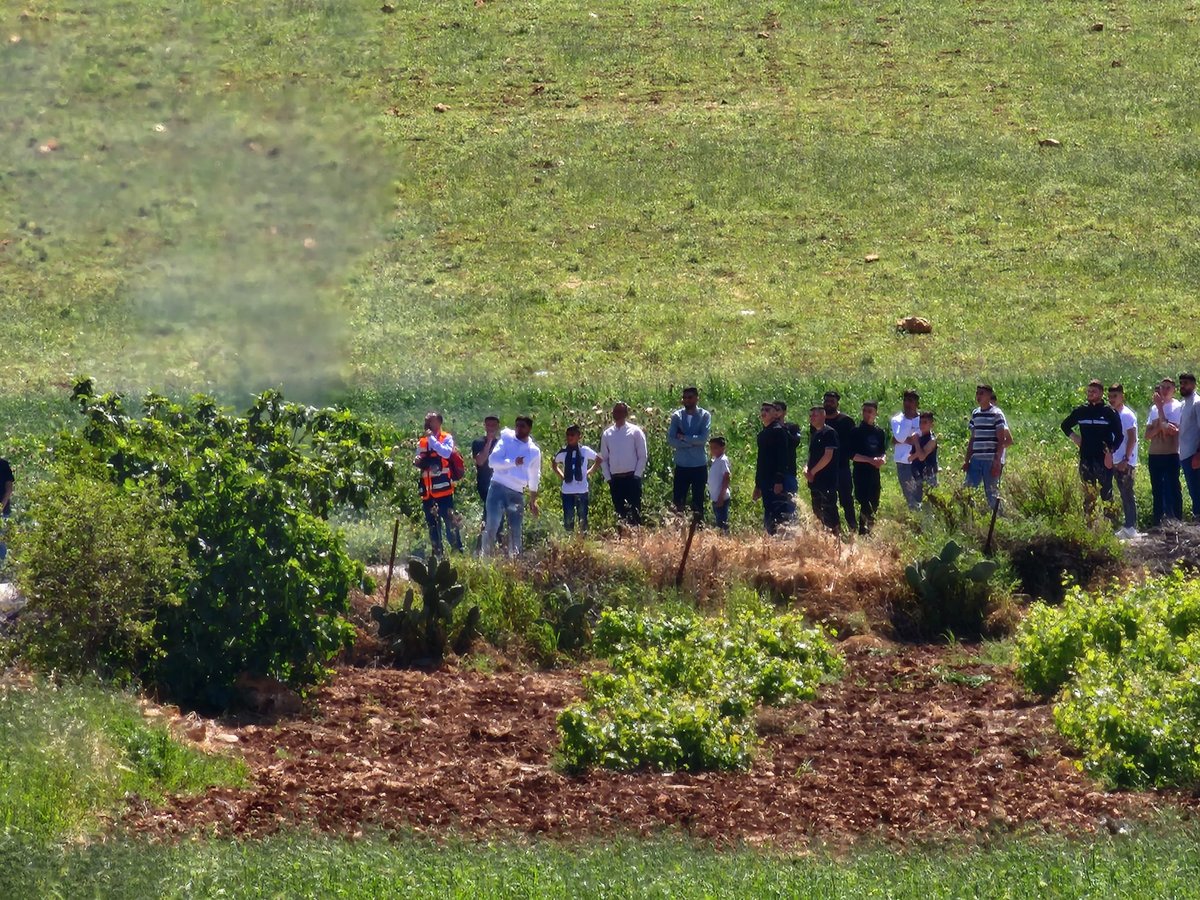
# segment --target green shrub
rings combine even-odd
[[[819,682],[840,672],[842,663],[821,630],[807,627],[799,615],[771,615],[761,608],[736,610],[728,620],[708,619],[691,614],[649,615],[630,610],[607,610],[601,615],[593,643],[596,653],[609,659],[612,669],[585,677],[585,698],[559,714],[560,753],[567,769],[577,771],[596,766],[625,770],[646,767],[668,770],[738,769],[748,766],[755,741],[752,714],[758,703],[778,705],[814,697]]]
[[[1035,606],[1020,631],[1016,643],[1017,675],[1027,688],[1046,696],[1058,692],[1053,716],[1061,733],[1082,752],[1084,770],[1111,785],[1121,787],[1193,785],[1200,781],[1200,581],[1179,571],[1144,584],[1092,594],[1075,587],[1061,607]]]
[[[185,406],[148,394],[140,419],[129,415],[119,394],[94,395],[90,379],[78,383],[74,394],[85,422],[77,432],[63,435],[56,448],[56,463],[65,505],[84,505],[65,496],[71,484],[104,485],[131,498],[152,497],[159,508],[146,520],[170,534],[172,558],[184,560],[152,606],[111,612],[121,623],[138,622],[137,639],[150,647],[139,675],[182,702],[221,707],[233,700],[233,684],[240,674],[272,676],[300,689],[322,678],[329,658],[349,642],[354,630],[343,618],[351,586],[362,579],[362,567],[349,558],[342,538],[326,519],[341,506],[364,507],[372,496],[393,486],[394,475],[383,434],[343,411],[287,404],[278,392],[264,392],[243,416],[232,415],[200,395]],[[56,589],[53,569],[27,570],[26,589],[48,599]],[[71,627],[62,622],[73,610],[48,602],[41,608],[60,621],[41,625],[49,631]],[[89,645],[80,645],[81,668],[103,670],[102,660],[88,659]],[[80,529],[88,527],[88,512],[72,511]],[[117,601],[144,603],[135,590]]]
[[[949,541],[938,554],[927,559],[915,561],[906,567],[905,576],[912,593],[912,602],[897,603],[893,611],[893,618],[900,632],[926,636],[939,635],[949,632],[960,638],[977,639],[984,633],[991,591],[989,581],[998,567],[993,561],[978,559],[959,562],[963,557],[963,548],[954,541]]]
[[[156,631],[158,612],[181,603],[175,591],[188,573],[186,556],[166,527],[161,503],[154,493],[134,494],[110,484],[76,476],[41,483],[31,492],[27,502],[35,517],[23,521],[13,540],[17,580],[29,603],[18,620],[14,649],[34,667],[75,675],[93,674],[126,683],[147,670],[162,657],[161,634]]]

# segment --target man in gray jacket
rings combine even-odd
[[[672,448],[674,457],[673,502],[676,512],[682,512],[689,490],[692,494],[691,507],[693,514],[702,514],[704,507],[707,466],[706,449],[711,427],[711,414],[698,406],[699,390],[695,387],[687,387],[682,392],[682,407],[671,414],[668,430],[668,444]]]

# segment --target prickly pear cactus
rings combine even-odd
[[[372,618],[379,623],[379,638],[391,643],[395,664],[403,667],[440,665],[449,649],[456,653],[466,652],[477,632],[480,612],[477,606],[468,610],[466,619],[451,641],[450,633],[453,629],[454,610],[465,597],[465,588],[458,580],[457,570],[445,558],[432,568],[416,558],[409,560],[406,568],[410,582],[421,592],[421,608],[414,608],[415,595],[412,586],[407,590],[402,607],[397,610],[389,610],[377,605],[371,609]]]

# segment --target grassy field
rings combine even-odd
[[[0,885],[8,896],[245,897],[615,898],[668,897],[971,898],[1126,898],[1195,896],[1200,866],[1193,848],[1198,835],[1195,826],[1176,825],[1127,835],[1086,840],[1032,838],[999,840],[991,846],[895,850],[881,847],[839,856],[821,851],[799,855],[743,850],[716,851],[666,838],[580,845],[545,843],[434,844],[420,838],[371,836],[357,841],[280,836],[259,842],[216,841],[169,846],[116,842],[60,850],[0,840]]]
[[[42,1],[9,8],[0,58],[0,311],[9,323],[0,391],[37,396],[81,369],[120,385],[218,389],[234,396],[279,381],[303,394],[380,391],[396,410],[444,396],[495,404],[530,383],[553,390],[584,385],[595,394],[697,381],[750,388],[798,377],[936,382],[1031,375],[1077,383],[1081,368],[1128,379],[1185,363],[1193,351],[1179,325],[1200,271],[1196,196],[1199,40],[1194,9],[1146,2],[1099,9],[1072,2],[739,5],[534,2],[375,5],[313,0],[152,7],[141,0],[97,0],[84,6]],[[898,336],[892,322],[908,312],[931,318],[930,337]]]

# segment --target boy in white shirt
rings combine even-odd
[[[729,531],[728,518],[731,494],[730,485],[731,471],[728,459],[725,455],[726,440],[720,436],[715,436],[708,442],[710,461],[707,485],[709,495],[712,501],[715,523],[720,530],[726,533]]]
[[[600,456],[588,446],[580,444],[581,430],[580,425],[574,424],[566,429],[566,444],[555,456],[552,462],[553,471],[563,482],[561,490],[564,529],[572,533],[578,517],[581,534],[588,531],[589,479],[596,466]]]

